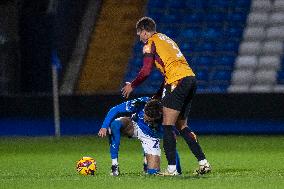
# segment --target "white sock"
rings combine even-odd
[[[112,159],[112,165],[118,165],[118,159],[116,158],[114,159]]]
[[[209,162],[205,159],[200,161],[199,160],[199,165],[204,165],[208,163]]]
[[[168,168],[167,168],[170,173],[171,171],[171,173],[175,171],[176,171],[176,165],[168,165]]]

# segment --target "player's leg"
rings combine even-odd
[[[177,123],[178,126],[176,127],[180,128],[180,133],[188,145],[188,146],[194,155],[197,159],[199,164],[199,169],[195,171],[199,174],[204,174],[209,172],[211,171],[211,167],[204,154],[200,145],[194,132],[192,132],[190,128],[186,125],[187,121],[187,119],[185,120],[178,120]],[[184,126],[181,126],[182,125]]]
[[[147,173],[150,174],[157,174],[160,170],[160,157],[159,155],[147,154],[146,153],[147,167]]]
[[[163,141],[164,139],[164,148],[166,156],[168,161],[168,165],[167,172],[172,173],[176,171],[176,142],[175,135],[173,131],[173,129],[176,124],[176,122],[178,118],[188,94],[191,87],[191,77],[186,77],[176,82],[165,86],[165,94],[163,98],[162,97],[163,113],[163,120],[164,136]]]
[[[202,150],[200,145],[197,140],[196,136],[191,130],[188,126],[188,117],[190,110],[193,97],[195,95],[196,87],[195,83],[192,83],[192,87],[190,89],[187,97],[185,101],[180,114],[176,123],[176,126],[178,130],[179,130],[181,135],[184,139],[188,145],[190,149],[197,159],[199,163],[200,166],[199,173],[202,174],[209,172],[211,169],[210,165],[207,161],[205,155]]]
[[[111,133],[109,137],[110,147],[110,152],[112,161],[111,174],[113,176],[117,176],[119,175],[119,171],[118,154],[120,145],[121,131],[123,128],[128,127],[129,124],[132,124],[131,119],[128,117],[123,117],[115,119],[113,122],[112,122],[110,127]]]
[[[145,172],[149,174],[157,174],[160,170],[160,161],[161,153],[160,144],[160,140],[159,138],[155,138],[145,134],[136,124],[137,136],[137,137],[140,141],[144,152],[144,154],[146,158],[146,162],[144,159],[144,163],[146,164],[146,170]],[[134,126],[135,128],[135,124],[134,122]]]
[[[168,92],[166,91],[166,94],[162,101],[163,107],[163,121],[162,123],[164,132],[163,137],[163,146],[166,156],[166,158],[168,162],[168,166],[167,171],[173,174],[176,170],[176,137],[174,131],[174,127],[180,112],[177,110],[170,108],[169,102],[172,102],[173,100],[170,93],[169,88],[168,90],[169,86],[166,86],[166,89]]]

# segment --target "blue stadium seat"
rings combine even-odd
[[[207,93],[208,91],[208,84],[206,83],[199,83],[198,81],[197,89],[197,93]]]
[[[206,4],[206,8],[209,9],[227,9],[229,6],[229,2],[231,1],[221,0],[208,0],[208,2]]]
[[[227,41],[219,41],[216,46],[216,49],[219,51],[233,52],[237,52],[239,48],[239,41],[229,40]]]
[[[194,51],[195,47],[194,44],[196,43],[182,42],[181,43],[179,46],[182,52],[190,52]]]
[[[216,49],[216,43],[214,42],[210,42],[204,41],[200,43],[199,42],[198,49],[199,50],[205,52],[214,52]]]
[[[166,7],[166,3],[162,2],[164,1],[156,0],[149,0],[148,5],[147,4],[148,9],[157,8],[158,8],[162,9]]]
[[[221,69],[215,69],[209,74],[211,75],[210,80],[213,81],[220,81],[224,82],[225,81],[229,82],[231,79],[231,70]]]
[[[197,13],[188,14],[184,15],[182,19],[183,23],[187,24],[191,24],[193,25],[198,24],[202,24],[203,20],[203,14],[199,12],[195,12]]]
[[[279,84],[284,84],[284,70],[280,70],[282,71],[279,71],[277,76],[277,80]]]
[[[251,1],[249,0],[234,0],[229,3],[230,5],[230,7],[234,8],[238,8],[240,10],[248,11],[250,7],[251,3]]]
[[[185,7],[193,10],[199,10],[204,8],[205,2],[204,4],[203,0],[187,0],[185,3]]]
[[[175,40],[177,37],[179,33],[174,30],[174,28],[166,27],[161,27],[158,31],[162,33]]]
[[[195,63],[194,64],[199,67],[204,67],[208,68],[212,66],[213,65],[213,61],[212,57],[208,56],[198,56],[198,58],[197,56],[195,60],[194,58]]]
[[[222,36],[222,32],[220,31],[223,31],[219,28],[206,28],[202,33],[202,37],[206,40],[217,40],[221,38]]]
[[[206,14],[206,18],[205,16],[207,22],[211,22],[218,23],[222,24],[222,23],[225,19],[226,14],[224,13],[218,12],[220,13],[216,12],[218,13],[214,12],[216,13],[210,13]]]
[[[196,75],[197,80],[201,81],[208,82],[209,77],[209,73],[208,69],[198,69],[198,68],[194,70],[194,72]]]
[[[227,21],[230,22],[240,22],[244,23],[246,22],[247,14],[244,12],[236,12],[232,13],[229,13],[227,16]]]
[[[162,16],[161,16],[159,20],[160,24],[173,24],[180,23],[181,21],[180,17],[177,15],[172,15],[166,14]]]
[[[195,41],[200,39],[201,34],[201,30],[197,28],[190,28],[186,29],[181,33],[179,37],[182,38],[184,38],[185,41]]]
[[[236,56],[221,56],[214,59],[214,65],[218,67],[222,67],[228,69],[232,69],[234,65],[235,57]]]
[[[224,31],[224,36],[231,39],[241,38],[242,37],[243,29],[244,28],[238,27],[228,27],[230,28],[226,28]]]
[[[215,84],[213,83],[209,85],[208,88],[208,92],[215,93],[223,93],[227,92],[228,86],[230,85],[226,84]]]
[[[168,8],[177,9],[181,9],[185,7],[185,2],[183,1],[172,1],[166,2],[165,0],[166,5]]]

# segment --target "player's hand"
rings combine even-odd
[[[103,137],[105,137],[107,134],[107,129],[105,128],[101,128],[99,131],[98,136]]]
[[[133,90],[133,89],[130,82],[126,82],[125,86],[123,87],[121,91],[122,91],[122,93],[123,97],[128,98],[130,94]]]

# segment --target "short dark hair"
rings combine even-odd
[[[156,30],[156,24],[154,20],[152,18],[148,17],[142,17],[141,20],[140,18],[136,24],[136,30],[139,31],[146,30],[148,32],[155,32]]]
[[[144,111],[144,113],[149,117],[155,120],[159,119],[161,118],[162,106],[160,101],[156,99],[153,99],[149,101],[145,104]]]

